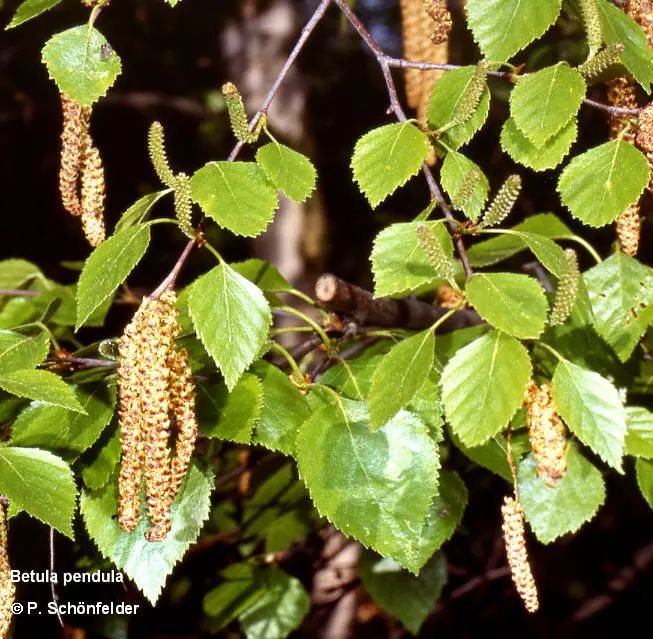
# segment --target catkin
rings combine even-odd
[[[616,224],[617,236],[620,249],[626,255],[634,256],[637,254],[639,247],[641,228],[640,207],[638,203],[631,204],[617,219]]]
[[[526,549],[525,538],[523,509],[519,501],[510,496],[506,496],[501,509],[502,517],[502,527],[507,557],[514,584],[528,612],[536,612],[539,606],[537,588],[531,570]]]
[[[444,250],[433,229],[427,225],[421,224],[416,229],[419,244],[425,252],[429,262],[434,269],[438,274],[446,279],[454,280],[454,273],[452,261],[447,255]]]
[[[190,367],[188,361],[188,353],[185,349],[173,353],[169,359],[170,377],[170,411],[174,418],[177,428],[177,435],[175,451],[171,466],[171,485],[172,499],[176,495],[186,474],[193,452],[197,435],[198,425],[195,410],[195,390]]]
[[[430,17],[433,22],[433,31],[431,34],[431,41],[436,45],[440,45],[446,43],[449,37],[452,27],[452,20],[451,15],[448,9],[446,0],[424,0],[423,4],[426,14]]]
[[[537,465],[536,471],[538,476],[543,478],[549,486],[554,487],[565,476],[567,469],[567,446],[566,429],[557,413],[553,402],[551,386],[547,383],[539,386],[532,381],[527,388],[524,404],[526,408],[526,422],[534,459]]]
[[[487,227],[494,226],[502,222],[510,213],[518,197],[521,190],[521,179],[519,175],[511,175],[506,180],[495,197],[490,206],[484,214],[481,223],[481,227]]]
[[[4,639],[8,634],[12,618],[12,605],[15,601],[15,586],[11,578],[11,572],[8,555],[7,523],[6,518],[5,506],[0,503],[0,638]]]
[[[163,127],[157,120],[151,124],[148,135],[148,148],[151,161],[157,175],[162,183],[169,188],[175,188],[175,176],[169,164],[165,147],[165,141]]]
[[[400,0],[404,57],[412,61],[422,62],[443,63],[448,63],[448,44],[447,39],[436,45],[431,37],[435,35],[437,39],[442,39],[447,28],[445,23],[437,25],[427,12],[425,4],[433,14],[444,16],[442,9],[435,11],[431,3],[426,3],[422,0]],[[404,73],[407,102],[410,107],[416,109],[418,119],[424,124],[426,120],[426,111],[433,86],[437,79],[442,75],[442,71],[435,69],[426,70],[412,69],[405,69]],[[434,4],[445,4],[442,2]]]
[[[64,208],[72,215],[77,216],[81,214],[81,206],[79,198],[79,179],[83,153],[89,133],[91,111],[89,107],[82,107],[62,93],[61,98],[63,117],[63,128],[61,136],[61,160],[59,176],[59,188]]]
[[[93,247],[97,247],[105,238],[104,213],[105,187],[104,169],[98,149],[92,145],[92,139],[88,136],[83,156],[81,174],[81,219],[84,232],[89,244]]]
[[[176,294],[169,290],[156,299],[146,297],[122,336],[120,344],[120,362],[118,368],[122,456],[119,483],[119,524],[128,533],[138,525],[141,507],[141,486],[144,475],[148,517],[152,526],[145,533],[146,540],[153,542],[165,540],[171,526],[171,505],[184,479],[194,448],[197,432],[197,422],[194,409],[195,392],[186,351],[175,352],[175,340],[180,329],[175,308]],[[170,442],[171,416],[174,420],[178,431],[175,455],[171,458]]]
[[[193,238],[195,234],[192,225],[192,196],[189,176],[185,173],[181,172],[175,176],[174,203],[176,216],[180,224],[181,230],[189,237]]]
[[[580,278],[580,272],[576,252],[572,249],[565,249],[561,263],[560,275],[550,319],[551,325],[559,325],[565,322],[571,313],[576,300]]]
[[[628,0],[625,7],[625,12],[636,21],[642,28],[647,38],[649,44],[649,48],[653,49],[653,3],[649,0]]]
[[[441,284],[436,291],[436,302],[438,306],[449,309],[457,307],[463,299],[461,293],[456,291],[448,284]]]
[[[597,53],[584,63],[578,67],[578,71],[582,74],[587,81],[591,81],[599,76],[608,68],[620,62],[620,57],[624,50],[623,43],[612,43]]]
[[[472,116],[479,103],[486,86],[488,65],[486,61],[483,60],[475,67],[474,72],[461,98],[457,107],[451,123],[453,125],[464,123]]]
[[[579,3],[582,17],[586,32],[591,58],[597,53],[601,46],[603,40],[602,35],[601,20],[597,0],[580,0]]]
[[[474,193],[474,192],[480,181],[480,171],[473,169],[465,175],[459,188],[451,202],[454,208],[458,210],[463,210],[470,200]]]

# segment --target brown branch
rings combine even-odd
[[[357,324],[387,328],[403,328],[411,330],[421,330],[429,327],[450,310],[434,306],[413,297],[399,299],[387,298],[374,298],[371,293],[332,274],[324,274],[317,281],[315,287],[316,298],[329,310],[353,319]],[[480,317],[472,310],[461,310],[443,322],[439,328],[440,332],[449,332],[455,329],[480,323]]]
[[[388,57],[351,9],[345,0],[334,0],[349,22],[362,38],[375,56],[383,74],[390,100],[390,108],[399,122],[405,122],[407,118],[399,101],[395,84],[392,76]],[[473,274],[462,239],[456,232],[455,217],[433,175],[429,166],[424,162],[423,170],[432,200],[436,201],[447,219],[450,233],[453,238],[466,275],[468,278]]]
[[[575,621],[583,621],[595,615],[611,605],[618,594],[625,591],[636,582],[637,578],[650,569],[653,565],[653,543],[650,543],[636,552],[631,563],[620,570],[616,575],[608,584],[606,592],[598,596],[592,598],[581,606],[571,618]]]
[[[9,297],[35,297],[41,294],[39,291],[20,289],[0,289],[0,297],[4,296]]]

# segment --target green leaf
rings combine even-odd
[[[50,76],[55,82],[60,91],[80,105],[89,106],[105,95],[107,91],[114,83],[121,71],[121,63],[119,57],[108,44],[104,36],[93,27],[82,25],[56,34],[47,42],[42,51],[42,60],[47,67]]]
[[[59,4],[63,0],[25,0],[16,10],[12,19],[6,28],[7,30],[15,27],[37,16]]]
[[[543,35],[556,20],[560,12],[561,0],[539,0],[535,2],[524,2],[520,0],[468,0],[466,7],[468,26],[486,58],[498,61],[506,61],[533,41]]]
[[[483,336],[461,349],[449,360],[442,374],[443,398],[446,418],[464,445],[475,446],[482,444],[505,427],[521,404],[532,370],[528,352],[519,341],[498,331],[494,331]]]
[[[301,428],[297,440],[297,459],[300,475],[306,485],[319,512],[346,534],[384,555],[392,558],[416,574],[422,566],[416,556],[420,539],[419,532],[437,490],[438,453],[423,423],[404,410],[378,431],[371,432],[365,403],[330,397],[329,403],[312,414]]]
[[[255,374],[261,379],[263,392],[261,412],[255,428],[253,441],[273,451],[279,451],[287,455],[294,455],[296,436],[302,424],[311,414],[306,400],[299,390],[290,380],[286,374],[271,364],[261,361],[255,367]]]
[[[573,119],[539,148],[532,144],[519,130],[511,117],[505,121],[501,134],[501,147],[515,161],[536,171],[542,171],[554,168],[560,164],[569,152],[577,137],[578,130],[576,120]]]
[[[24,511],[73,539],[72,519],[76,506],[76,486],[70,467],[60,458],[47,451],[31,448],[19,448],[0,446],[0,493],[8,497],[13,507]]]
[[[311,161],[305,156],[282,144],[276,142],[272,142],[258,149],[256,153],[256,160],[267,176],[277,188],[284,192],[288,197],[298,202],[304,202],[311,194],[315,188],[317,177],[317,173]]]
[[[242,563],[231,565],[220,573],[224,581],[206,594],[203,601],[203,609],[209,620],[212,632],[216,632],[233,620],[238,618],[248,639],[283,639],[300,625],[310,608],[310,600],[300,581],[275,567],[257,567],[249,564]]]
[[[104,241],[89,255],[80,276],[77,291],[77,315],[76,330],[83,325],[96,309],[106,301],[124,281],[146,252],[150,239],[150,230],[148,225],[141,225],[125,229]]]
[[[16,446],[41,448],[55,451],[66,459],[74,458],[94,444],[113,416],[115,401],[115,391],[102,382],[91,385],[80,386],[75,389],[78,400],[86,413],[75,413],[59,406],[45,405],[35,401],[20,413],[13,425],[11,443]]]
[[[91,492],[83,489],[80,501],[80,509],[89,535],[97,546],[101,554],[129,576],[152,604],[156,603],[168,576],[189,547],[198,537],[203,523],[209,515],[211,493],[214,481],[213,475],[209,469],[202,471],[193,463],[190,467],[179,493],[172,505],[172,528],[163,542],[147,542],[143,536],[149,526],[144,507],[139,525],[130,533],[123,532],[115,516],[118,505],[117,482],[113,481],[99,491]]]
[[[636,460],[636,476],[638,485],[644,498],[650,507],[653,508],[653,461],[642,459],[641,458]]]
[[[283,276],[275,266],[263,260],[256,258],[252,258],[241,262],[229,264],[235,271],[249,280],[265,292],[278,292],[292,290],[292,286]]]
[[[374,291],[376,297],[393,295],[411,292],[415,289],[438,278],[418,240],[417,229],[419,225],[423,224],[431,228],[440,242],[446,255],[451,256],[453,252],[453,246],[450,235],[444,225],[434,222],[412,222],[393,224],[387,227],[375,237],[371,258],[375,284]]]
[[[35,335],[25,335],[10,331],[0,330],[0,375],[18,370],[35,368],[44,360],[48,353],[50,341],[47,331],[41,331]]]
[[[111,434],[105,432],[100,440],[96,445],[95,450],[89,464],[81,470],[85,486],[91,490],[98,490],[106,485],[110,479],[121,455],[120,429],[116,426]]]
[[[593,518],[605,499],[605,488],[601,472],[579,453],[575,445],[569,445],[567,452],[567,473],[554,488],[547,485],[543,478],[538,477],[536,473],[536,464],[531,454],[520,463],[518,472],[519,496],[525,511],[525,516],[537,538],[543,543],[550,543],[564,534],[577,531],[583,524]]]
[[[262,385],[259,379],[254,375],[245,373],[230,393],[223,383],[215,384],[199,384],[198,389],[197,412],[201,432],[208,436],[245,444],[250,443],[252,431],[254,424],[260,413],[262,401]]]
[[[552,239],[565,238],[574,235],[572,231],[552,213],[541,213],[528,218],[523,222],[513,227],[512,231],[519,232],[515,234],[502,234],[474,245],[468,249],[468,256],[472,265],[478,267],[486,267],[509,258],[523,250],[529,248],[524,236],[524,232]]]
[[[38,277],[42,277],[41,272],[37,266],[30,262],[20,259],[7,259],[0,261],[0,288],[6,288],[8,289],[17,288],[27,283],[31,280]]]
[[[620,61],[637,80],[646,92],[650,93],[650,86],[653,81],[653,53],[649,48],[647,39],[641,27],[621,9],[615,6],[607,0],[596,0],[601,19],[602,33],[606,45],[621,43],[625,47],[620,56]]]
[[[43,402],[64,408],[68,410],[84,413],[84,411],[71,387],[59,377],[51,372],[40,370],[20,370],[10,373],[0,373],[0,388],[14,395]]]
[[[467,489],[464,483],[457,473],[449,471],[441,470],[439,480],[438,493],[434,498],[420,531],[417,545],[407,549],[411,562],[421,568],[428,560],[454,533],[461,522],[468,499]]]
[[[467,66],[461,68],[445,72],[434,84],[427,108],[427,117],[430,128],[437,130],[447,128],[442,132],[441,139],[450,149],[457,149],[470,141],[475,134],[484,124],[488,116],[490,103],[490,90],[486,87],[472,116],[463,123],[445,128],[452,122],[467,94],[467,88],[474,78],[476,66]]]
[[[586,86],[581,74],[564,61],[518,79],[516,87],[511,91],[510,104],[511,119],[523,135],[535,146],[540,148],[571,121],[575,119],[585,94]]]
[[[618,139],[601,145],[573,158],[561,174],[558,184],[558,190],[562,202],[570,211],[573,216],[590,226],[599,227],[611,222],[631,204],[636,202],[648,183],[649,177],[649,169],[646,157],[632,145],[622,140]]]
[[[428,155],[430,146],[428,137],[409,122],[404,122],[382,126],[367,133],[357,141],[351,163],[354,178],[373,209],[411,177],[417,174]]]
[[[586,284],[595,319],[594,325],[597,331],[613,349],[620,359],[625,362],[631,355],[653,318],[653,270],[619,251],[584,273],[583,278]]]
[[[564,360],[557,365],[552,381],[553,399],[559,414],[573,433],[607,463],[622,473],[621,459],[624,451],[624,441],[627,428],[625,411],[617,390],[609,381],[597,373],[583,368],[571,362]]]
[[[525,275],[506,273],[476,273],[467,281],[466,294],[469,301],[483,319],[504,332],[519,338],[534,338],[540,335],[543,330],[547,318],[548,304],[543,289],[535,279]]]
[[[219,367],[231,392],[241,375],[252,362],[265,342],[272,319],[268,304],[260,289],[223,262],[222,263],[196,281],[192,289],[189,300],[189,310],[198,336]]]
[[[272,221],[278,204],[278,200],[275,188],[268,182],[262,169],[254,162],[221,162],[209,162],[191,177],[191,184],[193,201],[199,204],[204,212],[221,226],[240,236],[253,237],[260,235]]]
[[[645,408],[636,406],[626,406],[627,431],[625,439],[625,443],[626,453],[630,455],[652,459],[653,457],[653,414]]]
[[[129,207],[122,215],[118,221],[114,230],[114,235],[126,229],[142,223],[146,221],[152,208],[161,198],[170,192],[170,188],[156,192],[150,193],[142,197]]]
[[[452,199],[456,198],[466,178],[472,171],[476,171],[479,176],[470,198],[464,205],[463,210],[466,216],[472,220],[476,220],[485,206],[489,190],[489,183],[485,175],[478,165],[461,154],[455,151],[450,151],[446,155],[442,164],[440,176],[442,187]]]
[[[372,378],[369,400],[369,410],[372,429],[376,430],[385,424],[410,402],[423,385],[433,365],[435,339],[433,330],[429,329],[406,339],[395,345],[381,361]]]
[[[441,554],[434,555],[420,571],[419,575],[415,576],[406,571],[394,560],[381,557],[367,550],[361,557],[358,565],[360,578],[363,586],[377,604],[393,617],[397,618],[412,634],[417,635],[423,623],[433,609],[440,596],[447,579],[447,565],[445,557]]]

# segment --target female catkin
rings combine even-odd
[[[501,509],[502,515],[502,527],[507,557],[514,584],[528,612],[536,612],[539,606],[537,588],[531,570],[526,549],[525,538],[523,509],[519,501],[510,496],[506,496]]]
[[[537,465],[536,471],[538,476],[543,478],[549,486],[554,487],[565,476],[567,469],[567,444],[566,429],[557,412],[553,402],[551,386],[547,384],[538,385],[532,382],[528,386],[524,402],[526,410],[526,422],[534,459]]]
[[[12,617],[12,606],[15,601],[15,586],[11,578],[11,572],[8,555],[7,525],[5,508],[4,504],[0,504],[0,639],[7,638]]]
[[[454,271],[452,261],[443,248],[432,227],[423,224],[419,224],[416,230],[418,242],[425,253],[430,264],[437,273],[446,279],[450,280],[454,280]]]
[[[550,321],[551,325],[559,325],[565,322],[572,312],[577,296],[580,279],[580,272],[576,252],[572,249],[565,249],[561,260],[560,273],[552,311],[551,310]]]
[[[502,186],[489,207],[484,214],[481,223],[481,227],[489,227],[494,226],[502,222],[510,213],[518,197],[521,190],[521,179],[519,175],[511,175],[506,180]]]

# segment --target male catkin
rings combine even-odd
[[[555,409],[552,396],[551,386],[547,384],[538,385],[532,382],[528,386],[524,402],[526,413],[526,422],[534,459],[537,465],[536,471],[538,476],[543,478],[549,486],[554,487],[565,476],[567,469],[567,440],[565,427]]]
[[[105,190],[105,181],[103,164],[98,149],[92,145],[92,139],[88,135],[83,156],[81,174],[81,220],[85,236],[92,247],[97,247],[105,238],[104,212]]]
[[[81,214],[81,207],[79,197],[79,179],[83,153],[89,132],[91,109],[79,105],[62,93],[61,98],[63,117],[63,128],[61,136],[61,151],[59,179],[59,188],[63,206],[71,214],[77,216]]]
[[[446,28],[438,28],[429,16],[425,8],[424,0],[400,0],[404,57],[412,61],[442,63],[448,62],[448,42],[434,43],[431,36],[437,33],[442,37]],[[406,97],[409,106],[417,111],[417,118],[425,124],[427,106],[434,83],[442,75],[442,71],[435,69],[430,70],[406,69],[404,72]]]
[[[507,557],[514,584],[528,612],[536,612],[539,606],[537,588],[531,570],[526,549],[525,538],[523,509],[519,501],[510,496],[506,496],[501,509],[502,515],[502,527]]]
[[[5,508],[4,504],[0,504],[0,638],[4,639],[8,634],[12,618],[12,606],[15,601],[15,586],[11,578],[11,572],[8,555],[7,525]]]
[[[423,0],[424,7],[426,14],[430,17],[433,22],[433,31],[431,34],[431,41],[436,45],[440,45],[446,43],[449,37],[452,27],[452,20],[451,15],[448,9],[446,0]]]

